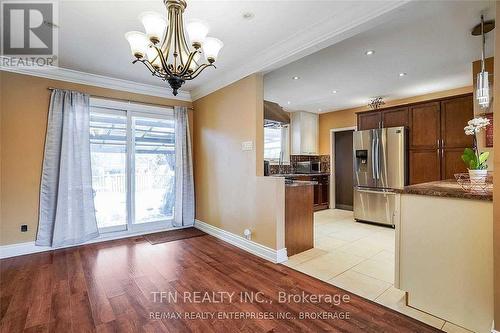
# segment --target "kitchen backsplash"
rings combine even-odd
[[[288,174],[292,173],[295,168],[295,162],[312,161],[317,161],[321,162],[321,172],[330,173],[330,155],[319,155],[315,156],[305,155],[290,155],[290,165],[283,165],[281,168],[281,172],[279,165],[270,165],[270,174],[280,174],[278,173]]]

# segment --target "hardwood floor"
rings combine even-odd
[[[243,332],[440,332],[440,331],[394,311],[327,284],[282,265],[275,265],[210,236],[203,236],[160,244],[152,245],[142,237],[138,237],[0,260],[0,322],[1,332]],[[326,299],[320,303],[280,303],[279,292],[286,294],[349,295],[350,300],[337,305]],[[222,313],[265,315],[286,314],[293,319],[261,318],[233,319],[191,319],[183,317],[191,312],[206,315]],[[200,292],[199,296],[212,295],[202,293],[236,292],[230,303],[228,297],[215,299],[224,303],[196,303],[194,292]],[[239,292],[263,292],[266,302],[240,302]],[[350,315],[345,319],[299,319],[300,312],[313,314]],[[159,291],[179,295],[177,302],[159,302]],[[180,313],[181,319],[170,318],[156,319],[150,316],[165,316]],[[192,297],[184,301],[183,294]]]

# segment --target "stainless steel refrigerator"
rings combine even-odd
[[[371,130],[357,131],[353,132],[354,199],[353,203],[354,213],[354,218],[359,221],[367,221],[394,226],[394,220],[397,206],[395,189],[401,189],[407,184],[406,131],[404,127],[392,127]]]

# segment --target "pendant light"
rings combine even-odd
[[[483,14],[481,16],[481,23],[476,26],[472,31],[472,35],[477,36],[481,35],[482,41],[481,64],[481,71],[477,75],[475,91],[476,95],[476,99],[478,104],[480,108],[485,109],[489,108],[490,104],[490,87],[488,78],[489,74],[485,69],[485,34],[494,29],[495,25],[494,20],[489,21],[485,22]]]

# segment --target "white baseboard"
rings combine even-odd
[[[195,227],[215,237],[231,244],[241,249],[274,263],[280,263],[288,260],[286,248],[278,250],[273,249],[252,241],[240,236],[219,228],[198,220],[195,220]]]
[[[288,260],[286,248],[275,250],[224,230],[198,220],[195,220],[195,227],[217,238],[227,242],[255,255],[275,263],[280,263]],[[49,251],[83,245],[119,239],[138,236],[151,233],[171,230],[180,228],[170,228],[133,232],[119,232],[103,234],[97,238],[88,241],[82,244],[54,248],[47,246],[36,246],[34,241],[22,243],[0,246],[0,259],[24,255]]]
[[[72,247],[95,243],[132,237],[153,233],[177,229],[188,228],[184,227],[176,228],[169,227],[167,228],[162,228],[151,230],[144,230],[133,232],[129,232],[125,231],[121,232],[106,233],[102,234],[98,237],[81,244],[58,247],[40,246],[36,246],[34,241],[22,243],[0,246],[0,259],[24,255],[55,250],[59,249]]]
[[[495,330],[495,323],[493,320],[491,331],[491,333],[500,333],[499,331]]]

